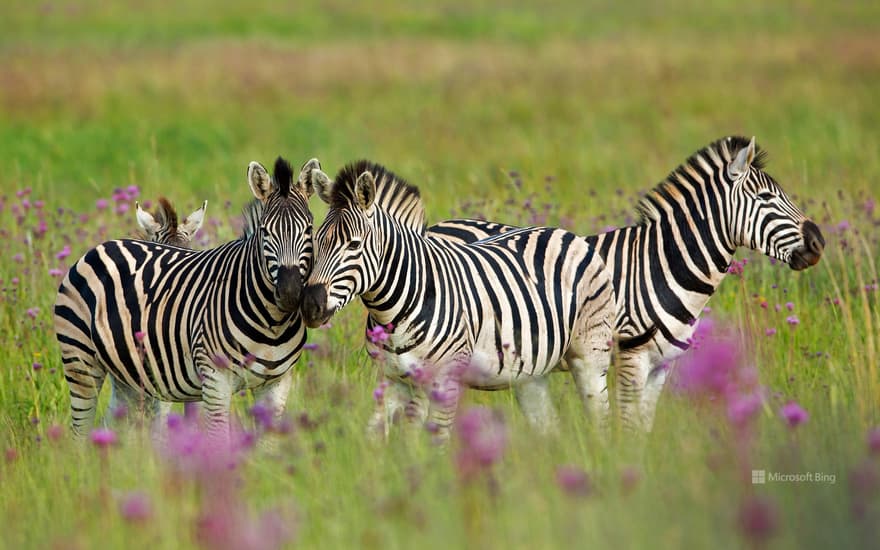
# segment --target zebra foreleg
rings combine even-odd
[[[111,376],[111,394],[108,409],[109,415],[105,415],[105,425],[111,416],[115,417],[120,414],[124,414],[132,419],[131,415],[138,414],[149,420],[153,420],[162,414],[164,403],[148,395],[139,388],[133,388]],[[168,402],[166,409],[170,411],[171,404]]]
[[[609,428],[610,408],[607,381],[608,363],[604,358],[591,361],[582,357],[571,357],[566,360],[585,411],[590,422],[601,430],[605,431]]]
[[[286,402],[289,396],[293,381],[293,368],[277,379],[254,390],[253,393],[256,401],[266,406],[270,411],[274,426],[278,426],[283,417],[286,407]],[[278,445],[277,437],[270,434],[265,434],[258,441],[260,448],[272,451],[276,450]]]
[[[206,364],[199,367],[199,371],[202,379],[202,395],[206,416],[206,429],[209,436],[224,444],[229,442],[229,421],[231,401],[235,389],[234,385],[235,379],[234,373],[228,369],[219,369]]]
[[[541,434],[556,433],[558,425],[558,416],[548,391],[548,379],[545,375],[528,379],[513,387],[520,408],[530,425]]]
[[[369,439],[387,441],[390,434],[391,426],[398,423],[402,416],[411,421],[423,423],[426,416],[426,407],[423,399],[417,399],[411,386],[393,378],[384,377],[382,381],[383,388],[381,394],[374,394],[376,401],[373,414],[368,423],[367,431]]]
[[[427,427],[430,432],[434,433],[436,441],[441,444],[446,444],[450,438],[451,427],[455,420],[461,389],[461,385],[457,377],[446,374],[438,379],[432,394],[427,419]]]

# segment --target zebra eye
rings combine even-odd
[[[764,201],[769,201],[773,199],[775,195],[773,193],[769,192],[763,192],[758,194],[758,198]]]
[[[347,247],[348,250],[357,250],[361,245],[361,241],[359,240],[354,240],[350,241]]]

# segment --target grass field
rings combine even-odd
[[[11,548],[89,548],[272,547],[285,543],[309,548],[488,547],[872,547],[880,537],[880,418],[880,295],[877,260],[880,255],[880,132],[880,4],[873,2],[695,2],[655,3],[573,2],[538,8],[518,2],[422,2],[408,9],[387,1],[348,7],[345,3],[195,2],[13,2],[0,9],[0,389],[0,546]],[[475,478],[463,478],[457,467],[458,446],[438,451],[427,434],[400,434],[381,447],[363,437],[378,373],[364,348],[363,305],[351,304],[327,330],[312,331],[289,402],[291,425],[277,452],[243,451],[232,470],[158,454],[143,430],[119,430],[116,446],[79,449],[68,440],[69,402],[52,325],[52,306],[61,273],[89,248],[106,239],[134,234],[133,201],[167,196],[187,213],[208,199],[208,219],[196,245],[208,246],[236,237],[239,208],[251,197],[244,180],[248,161],[270,162],[281,153],[297,165],[316,155],[329,173],[361,156],[383,163],[421,188],[431,222],[467,213],[522,225],[542,220],[585,234],[632,221],[637,198],[694,151],[729,134],[754,135],[769,154],[769,171],[819,225],[829,244],[817,267],[797,274],[750,252],[743,276],[730,276],[712,299],[707,316],[733,332],[747,366],[756,367],[768,398],[746,432],[732,425],[719,403],[667,390],[661,401],[655,430],[643,441],[601,436],[586,422],[568,376],[552,377],[562,423],[556,436],[530,433],[509,392],[467,393],[463,409],[479,405],[501,411],[508,443],[498,463]],[[751,483],[752,471],[813,475],[813,481]],[[791,400],[807,410],[808,421],[792,429],[779,412]],[[235,401],[244,430],[255,432],[250,395]],[[324,205],[313,200],[317,223]]]

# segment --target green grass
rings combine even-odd
[[[739,505],[752,492],[771,498],[780,514],[774,547],[868,546],[877,534],[877,487],[862,521],[853,517],[850,472],[868,458],[864,434],[879,423],[880,291],[863,290],[878,281],[878,213],[865,214],[865,200],[876,197],[880,158],[880,9],[876,2],[745,2],[656,4],[576,3],[544,8],[491,1],[403,8],[391,2],[354,7],[316,2],[281,8],[267,2],[127,3],[8,3],[0,20],[0,195],[5,196],[0,222],[0,445],[18,456],[0,465],[0,519],[7,548],[59,546],[168,547],[195,546],[194,523],[200,503],[197,487],[172,478],[143,435],[128,433],[102,464],[97,452],[45,437],[51,424],[67,424],[69,404],[50,318],[57,283],[46,270],[68,264],[100,240],[133,233],[135,217],[94,209],[115,188],[138,184],[143,200],[167,194],[186,213],[208,198],[206,234],[212,242],[232,237],[231,220],[250,196],[244,181],[246,163],[283,154],[296,164],[316,155],[329,172],[360,156],[381,162],[420,187],[432,222],[460,214],[477,214],[512,223],[528,223],[525,196],[548,208],[549,220],[584,234],[627,222],[636,198],[697,149],[724,134],[755,135],[770,155],[769,171],[824,228],[829,251],[816,268],[797,274],[752,255],[744,277],[727,279],[710,303],[713,318],[735,326],[772,397],[758,421],[748,465],[770,471],[830,473],[836,484],[744,484],[723,414],[669,392],[661,401],[656,428],[645,443],[599,437],[583,418],[567,375],[553,376],[553,392],[563,419],[557,437],[530,433],[509,392],[467,393],[466,404],[483,404],[502,410],[510,431],[509,447],[490,484],[462,485],[455,474],[455,448],[438,452],[425,434],[397,435],[386,447],[372,445],[362,436],[378,375],[363,348],[363,306],[353,303],[328,330],[309,333],[319,349],[302,358],[288,406],[294,416],[306,411],[319,425],[284,438],[279,455],[256,453],[243,467],[242,501],[254,511],[278,504],[296,509],[295,542],[306,547],[587,546],[737,547],[746,544],[735,524]],[[555,467],[576,464],[590,475],[595,491],[587,498],[569,498],[555,484]],[[130,525],[118,514],[117,499],[133,489],[151,496],[155,517],[144,525]],[[33,210],[20,224],[10,210],[24,187],[45,204],[48,232],[39,238]],[[808,423],[792,433],[778,419],[777,408],[793,398],[811,413]],[[791,301],[802,323],[792,331],[773,306]],[[640,473],[635,489],[625,491],[619,478],[628,467]],[[518,193],[507,174],[516,169],[525,183]],[[65,243],[72,246],[69,259],[54,259]],[[845,219],[853,225],[845,232],[834,230]],[[325,208],[313,200],[318,223]],[[243,414],[250,398],[235,403]]]

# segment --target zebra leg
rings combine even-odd
[[[153,397],[148,395],[139,388],[133,388],[111,376],[111,394],[108,409],[109,415],[105,417],[105,425],[110,415],[124,414],[130,419],[142,414],[145,419],[152,421],[159,415],[165,403]],[[167,403],[169,411],[171,404]]]
[[[647,357],[643,355],[628,356],[621,356],[617,369],[617,389],[616,393],[622,427],[624,431],[633,432],[645,432],[646,428],[642,414],[644,394],[651,365]]]
[[[643,397],[641,403],[641,419],[642,425],[647,432],[650,432],[653,426],[657,405],[663,390],[668,373],[669,366],[664,364],[654,368],[649,372]]]
[[[98,397],[107,372],[99,365],[94,364],[94,357],[84,357],[78,354],[69,356],[62,348],[62,358],[65,377],[68,383],[71,403],[71,429],[75,439],[84,440],[93,427],[96,414]]]
[[[416,403],[411,387],[403,382],[387,377],[383,377],[384,388],[382,392],[381,399],[377,399],[372,416],[368,423],[367,431],[369,438],[387,440],[390,434],[391,426],[399,421],[401,414],[406,414],[410,403]],[[424,412],[417,413],[424,419]]]
[[[289,396],[293,381],[293,368],[275,380],[256,389],[253,391],[255,401],[260,402],[269,408],[271,413],[274,425],[278,426],[283,416],[286,409],[286,402]],[[274,434],[264,434],[258,441],[259,448],[269,451],[275,451],[278,447],[278,437]]]
[[[215,438],[224,443],[228,442],[230,433],[229,426],[230,409],[232,396],[235,390],[234,375],[229,369],[220,369],[204,364],[198,368],[202,379],[202,394],[206,416],[206,427],[209,437]]]
[[[610,413],[609,400],[607,388],[607,373],[612,361],[612,352],[613,330],[616,312],[614,292],[608,271],[603,264],[592,272],[588,272],[585,278],[586,288],[580,287],[581,295],[586,297],[580,307],[570,346],[566,351],[565,357],[589,420],[603,430],[607,430]]]
[[[462,386],[455,376],[446,375],[440,377],[432,395],[428,413],[427,426],[428,430],[434,433],[436,441],[441,444],[446,444],[450,438],[451,427],[455,419]]]
[[[591,361],[581,357],[574,357],[567,360],[571,374],[589,420],[602,431],[606,431],[609,426],[610,413],[609,396],[607,386],[607,378],[608,366],[604,358],[595,359]]]
[[[521,410],[532,427],[542,434],[555,433],[558,425],[558,417],[548,391],[548,379],[545,375],[530,378],[515,386],[514,391]]]

